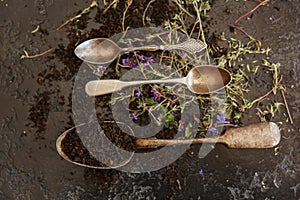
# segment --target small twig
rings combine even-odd
[[[40,26],[38,24],[37,27],[33,30],[31,32],[32,34],[37,32],[39,30]]]
[[[293,124],[293,120],[291,115],[290,112],[287,102],[285,97],[284,92],[282,89],[281,92],[283,99],[284,103],[288,116],[290,120],[290,123]]]
[[[234,28],[242,32],[243,33],[252,40],[255,39],[250,35],[246,32],[246,31],[239,27],[235,25],[231,24],[227,24],[227,26]]]
[[[92,8],[99,5],[98,4],[96,1],[93,1],[90,5],[90,6],[84,9],[81,13],[70,19],[66,21],[61,25],[57,28],[55,29],[58,30],[59,30],[68,24],[76,20],[77,19],[82,17],[82,15],[87,14],[90,10]]]
[[[114,5],[117,5],[118,1],[119,0],[115,0],[109,4],[107,8],[103,11],[103,15],[104,14]]]
[[[282,75],[281,75],[279,80],[278,80],[277,84],[273,86],[271,90],[269,91],[264,95],[253,101],[252,102],[251,104],[253,105],[253,104],[262,100],[265,98],[274,91],[275,88],[281,83],[282,79]]]
[[[179,0],[172,1],[177,4],[176,5],[179,7],[180,11],[181,11],[187,14],[188,16],[193,17],[193,15],[191,14],[184,8],[182,3],[180,2],[177,1]]]
[[[143,13],[142,22],[143,20],[143,23],[144,27],[146,23],[145,24],[145,19],[146,13],[150,6],[150,4],[151,4],[157,0],[151,0],[146,7]]]
[[[234,24],[236,24],[242,19],[247,16],[251,14],[260,7],[266,4],[266,2],[267,4],[269,0],[265,0],[260,3],[254,8],[248,12],[239,17],[237,20],[235,20]]]
[[[199,4],[195,3],[193,5],[197,15],[197,20],[194,25],[193,29],[193,31],[197,23],[199,23],[199,29],[197,37],[198,41],[199,40],[201,36],[201,40],[202,39],[204,43],[206,43],[204,33],[202,24],[201,15],[199,11],[198,5]],[[191,31],[190,38],[192,33]]]
[[[194,9],[196,11],[197,17],[197,21],[195,21],[195,23],[190,34],[190,38],[192,34],[194,29],[195,28],[197,23],[199,23],[199,29],[197,37],[198,41],[199,40],[201,36],[201,38],[204,43],[206,43],[206,41],[204,33],[202,24],[201,15],[199,11],[198,5],[195,1],[195,3],[193,3]],[[205,56],[209,59],[207,59],[209,65],[210,63],[208,48],[206,48],[205,52]]]
[[[31,59],[39,57],[51,52],[55,50],[56,50],[56,48],[53,48],[49,49],[41,53],[33,55],[27,55],[29,54],[25,51],[24,50],[25,55],[23,55],[22,54],[21,59]]]
[[[125,11],[123,12],[122,25],[122,30],[125,31],[125,22],[126,14],[128,10],[131,5],[133,0],[127,0],[125,3]]]

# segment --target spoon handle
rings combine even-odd
[[[196,40],[192,38],[181,43],[174,45],[166,45],[164,46],[164,50],[172,50],[176,49],[178,50],[182,50],[186,52],[193,53],[199,52],[203,50],[207,47],[207,44],[199,40]]]
[[[127,53],[131,51],[139,51],[137,50],[146,51],[152,51],[163,50],[167,50],[167,51],[176,49],[178,50],[182,50],[190,53],[194,53],[199,52],[206,48],[207,47],[206,43],[190,38],[192,39],[188,39],[188,40],[178,44],[173,45],[169,44],[163,45],[151,45],[136,47],[132,47],[122,48],[121,51],[125,53]]]
[[[150,80],[130,81],[122,81],[113,79],[101,80],[96,80],[90,81],[86,84],[85,89],[86,93],[90,96],[95,96],[107,94],[117,91],[120,91],[122,88],[130,86],[145,84],[158,83],[158,84],[163,83],[177,83],[186,84],[186,79],[185,77],[183,78],[171,79],[159,80],[161,79],[155,80]]]
[[[159,50],[164,49],[164,46],[160,45],[161,46],[157,45],[147,45],[147,46],[131,47],[123,48],[120,50],[124,53],[126,53],[134,51],[155,51]]]
[[[143,138],[137,138],[135,142],[136,146],[141,149],[146,148],[155,148],[167,145],[181,145],[185,144],[208,143],[222,143],[228,145],[229,148],[271,148],[277,145],[280,141],[281,136],[280,131],[277,125],[272,122],[267,123],[263,123],[253,124],[243,127],[235,128],[228,129],[224,134],[219,137],[205,138],[183,139],[159,139],[151,138],[147,139]]]
[[[135,140],[135,144],[138,149],[153,148],[155,148],[167,145],[178,145],[202,143],[216,143],[218,142],[218,138],[204,138],[186,139],[163,139],[147,138],[149,139],[142,138],[138,138]]]

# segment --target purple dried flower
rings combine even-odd
[[[203,175],[203,170],[201,169],[198,173],[201,175]]]
[[[159,102],[161,99],[161,94],[158,92],[157,91],[154,87],[153,89],[152,87],[151,92],[153,95],[152,99],[155,101]]]
[[[137,55],[140,63],[144,65],[144,66],[148,66],[154,63],[155,61],[152,59],[146,56],[142,55]]]
[[[126,65],[128,65],[130,61],[129,62],[129,58],[124,58],[126,59],[122,59],[122,65],[128,66]]]
[[[130,67],[134,68],[139,64],[137,62],[133,61],[130,63]]]
[[[172,75],[177,78],[179,77],[179,73],[177,72],[176,72]]]
[[[103,74],[107,67],[104,65],[96,65],[96,67],[95,65],[96,69],[94,69],[93,73],[97,75],[102,74]]]
[[[152,88],[151,91],[151,93],[155,94],[156,92],[157,94],[157,90],[154,88]]]
[[[137,117],[135,113],[130,113],[129,116],[130,119],[137,120]]]
[[[141,94],[140,90],[136,89],[134,92],[135,97],[138,98],[139,98]]]
[[[211,127],[207,130],[210,132],[216,134],[220,133],[219,132],[215,127]]]
[[[160,102],[161,101],[161,97],[159,96],[162,96],[158,93],[156,94],[151,98],[155,101]]]
[[[182,120],[179,120],[178,125],[178,131],[181,132],[183,131],[183,124],[184,124]]]
[[[128,58],[124,58],[123,60],[122,58],[122,65],[133,68],[137,66],[139,64],[137,62],[133,61]]]
[[[217,115],[217,124],[224,124],[228,123],[228,117],[225,117],[224,113],[223,113],[219,115]]]
[[[154,60],[150,59],[145,62],[143,62],[144,67],[145,66],[148,66],[154,63]]]
[[[144,55],[140,55],[138,54],[137,56],[140,61],[143,61]]]
[[[153,64],[155,61],[153,59],[149,59],[148,62],[149,64]]]

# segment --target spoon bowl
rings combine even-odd
[[[125,87],[137,85],[155,83],[159,84],[164,83],[176,83],[185,84],[191,92],[198,94],[207,94],[215,92],[223,88],[228,85],[231,81],[231,76],[229,71],[221,67],[209,65],[204,65],[202,66],[198,66],[191,69],[186,77],[173,79],[163,79],[151,80],[129,81],[122,81],[113,79],[99,80],[94,80],[87,83],[85,88],[86,92],[89,96],[95,96],[107,94],[120,90]]]
[[[189,71],[189,72],[186,78],[185,83],[190,91],[197,94],[207,94],[212,93],[219,90],[223,88],[231,82],[231,76],[229,71],[221,67],[211,66],[207,65],[209,66],[201,66],[195,67]]]
[[[121,51],[121,48],[115,44],[112,40],[104,38],[96,38],[94,39],[88,40],[82,43],[78,46],[76,47],[74,52],[78,58],[79,57],[82,60],[89,63],[96,64],[104,64],[112,62],[119,55]]]

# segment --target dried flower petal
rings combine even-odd
[[[217,115],[217,123],[220,124],[224,124],[228,123],[228,117],[225,117],[224,113],[223,113],[219,115]]]
[[[182,120],[179,120],[178,125],[178,131],[181,132],[183,131],[183,124],[184,124]]]
[[[135,113],[130,113],[129,116],[130,119],[137,120],[137,117]]]
[[[207,130],[210,132],[216,134],[220,133],[219,132],[215,127],[211,127]]]
[[[201,169],[198,173],[201,175],[203,175],[203,170]]]
[[[136,98],[139,98],[141,94],[140,90],[136,89],[134,93]]]
[[[104,65],[96,65],[96,67],[95,65],[96,69],[94,69],[93,74],[99,75],[103,74],[107,67]]]
[[[152,87],[151,92],[153,95],[152,99],[155,101],[160,102],[161,100],[161,94],[158,92],[157,91],[154,87],[153,89]]]

